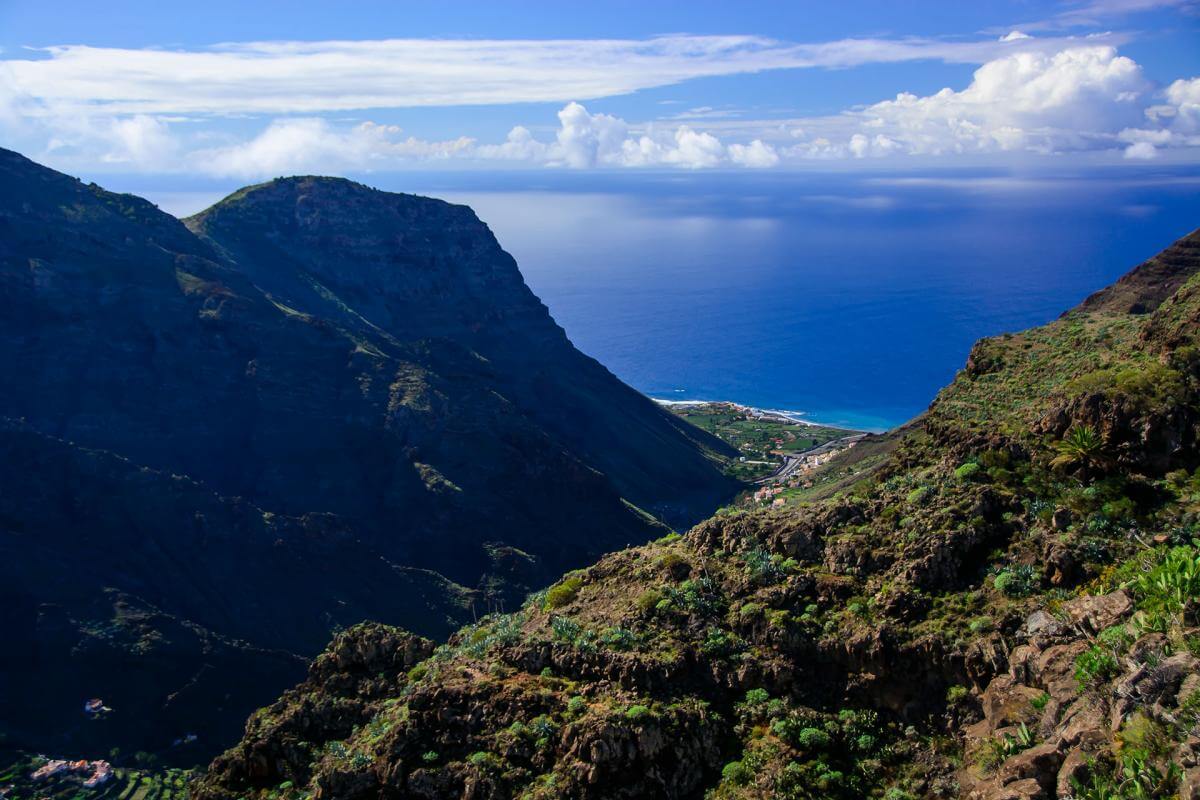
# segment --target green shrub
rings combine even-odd
[[[985,743],[978,753],[978,763],[987,772],[993,771],[1006,759],[1031,747],[1036,743],[1036,737],[1034,733],[1025,723],[1021,723],[1014,735],[1006,733]]]
[[[663,593],[655,589],[648,589],[640,594],[635,602],[636,607],[641,613],[646,614],[655,610],[659,603],[665,599]]]
[[[1141,751],[1154,758],[1166,757],[1172,748],[1173,744],[1165,728],[1142,711],[1138,711],[1127,720],[1118,735],[1122,751]]]
[[[696,579],[689,579],[682,582],[678,588],[668,586],[664,588],[664,593],[672,606],[693,613],[709,617],[724,612],[725,602],[716,583],[706,576]]]
[[[1032,699],[1030,703],[1033,708],[1038,711],[1043,711],[1048,704],[1051,698],[1050,694],[1043,691],[1040,695]]]
[[[1106,649],[1095,645],[1088,650],[1080,654],[1075,660],[1075,677],[1081,690],[1095,689],[1117,675],[1119,671],[1119,665],[1114,655]]]
[[[499,756],[492,753],[484,751],[477,751],[468,756],[467,762],[477,768],[485,770],[498,770],[504,765]]]
[[[710,656],[719,658],[730,655],[740,649],[741,641],[722,629],[713,627],[708,629],[705,639],[701,646],[704,653]]]
[[[558,729],[558,725],[547,715],[543,714],[531,719],[528,726],[532,735],[537,739],[542,739],[554,735]]]
[[[753,770],[742,761],[734,761],[725,765],[722,771],[722,779],[728,783],[737,786],[744,786],[750,783],[753,779],[754,775]]]
[[[777,562],[768,551],[760,548],[756,548],[743,552],[740,557],[744,564],[745,573],[753,579],[760,582],[774,582],[784,577],[784,573]]]
[[[601,634],[600,639],[601,643],[613,649],[621,651],[627,651],[633,649],[637,644],[637,636],[633,631],[619,626],[606,628]]]
[[[1096,641],[1100,644],[1115,653],[1124,653],[1133,642],[1134,638],[1129,632],[1125,625],[1116,625],[1106,629],[1096,636]]]
[[[957,468],[954,473],[955,479],[961,482],[965,482],[973,479],[982,469],[979,463],[974,461],[968,461]]]
[[[564,580],[547,590],[543,608],[552,609],[560,608],[570,603],[577,597],[582,586],[582,578],[574,576]]]
[[[1185,732],[1193,731],[1200,732],[1200,688],[1191,692],[1179,705],[1177,716],[1179,727]]]
[[[563,616],[554,616],[551,621],[551,629],[555,639],[569,644],[576,645],[585,642],[583,627],[570,618]]]
[[[1105,455],[1105,442],[1101,434],[1090,425],[1076,425],[1069,430],[1062,440],[1053,444],[1057,454],[1051,461],[1051,466],[1055,468],[1069,468],[1078,466],[1085,469],[1103,464],[1107,459]]]
[[[999,571],[994,578],[994,585],[996,589],[1007,596],[1015,598],[1028,596],[1033,592],[1040,580],[1040,572],[1034,567],[1030,565],[1016,565],[1011,567],[1007,567]]]
[[[907,497],[907,502],[912,505],[917,505],[922,503],[929,495],[931,491],[929,487],[921,486],[910,492]]]
[[[1134,578],[1130,586],[1136,599],[1139,611],[1138,626],[1144,630],[1163,632],[1181,624],[1180,616],[1190,600],[1200,599],[1200,548],[1193,546],[1181,546],[1169,550],[1151,570]]]
[[[437,762],[439,758],[439,754],[435,751],[428,751],[423,754],[421,758],[424,763],[431,764]]]
[[[789,716],[774,722],[771,727],[772,733],[792,746],[804,751],[820,751],[829,747],[832,741],[830,734],[820,728],[815,727],[793,716]]]
[[[570,714],[577,715],[583,713],[587,707],[587,701],[581,696],[576,695],[571,697],[567,703],[567,709]]]
[[[650,708],[645,705],[636,704],[630,706],[625,712],[624,716],[627,720],[636,721],[644,719],[652,715]]]
[[[739,617],[749,619],[761,615],[765,609],[762,604],[755,602],[747,602],[738,609],[738,613]]]
[[[1164,771],[1154,763],[1143,751],[1123,751],[1118,764],[1112,765],[1105,762],[1092,762],[1087,782],[1072,779],[1073,796],[1078,800],[1164,800],[1175,797],[1175,791],[1182,772],[1177,764],[1169,763]]]
[[[865,733],[859,735],[854,738],[854,749],[858,752],[864,754],[869,754],[874,752],[878,745],[878,740],[874,735]]]
[[[965,701],[971,695],[967,687],[960,685],[951,685],[947,691],[946,700],[947,704],[952,705],[958,705]]]
[[[684,572],[690,568],[690,564],[683,556],[676,552],[672,551],[664,554],[657,560],[657,565],[662,568],[673,574],[677,572]]]
[[[823,750],[829,747],[831,743],[831,738],[829,734],[820,728],[808,727],[802,729],[796,736],[793,744],[799,748],[806,751]]]
[[[771,699],[769,693],[766,689],[760,688],[755,688],[747,691],[744,701],[745,705],[750,707],[762,705],[766,703]]]

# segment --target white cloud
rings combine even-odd
[[[239,139],[205,115],[121,114],[109,108],[67,112],[0,80],[0,129],[12,144],[27,140],[41,147],[40,157],[64,169],[108,164],[123,170],[173,171],[255,178],[292,173],[384,170],[433,161],[507,162],[573,168],[768,168],[815,159],[878,159],[911,155],[943,157],[957,154],[1060,153],[1102,151],[1132,159],[1155,158],[1165,151],[1200,153],[1200,78],[1178,80],[1156,95],[1137,64],[1108,45],[1078,45],[1047,52],[1043,41],[1012,32],[993,44],[1000,54],[977,68],[967,86],[923,96],[902,92],[893,99],[823,117],[757,120],[724,116],[727,109],[693,108],[685,125],[676,118],[634,123],[611,114],[589,112],[580,102],[569,101],[560,109],[554,134],[535,135],[530,126],[518,125],[499,143],[479,143],[466,136],[435,141],[406,136],[397,126],[332,120],[329,116],[280,116],[265,122],[256,134]],[[643,43],[656,59],[711,60],[715,51],[734,61],[760,58],[769,47],[760,40],[731,45],[726,38],[668,37]],[[845,42],[806,46],[831,63],[850,57],[858,44]],[[333,62],[328,86],[310,87],[321,97],[358,69],[352,59],[341,73]],[[24,113],[32,103],[41,109],[42,116]],[[272,45],[283,54],[301,46]],[[890,42],[887,47],[907,48],[912,43]],[[620,52],[629,43],[608,43]],[[0,72],[14,63],[0,61]]]
[[[925,153],[971,152],[1024,149],[1046,152],[1090,148],[1092,134],[1105,134],[1136,122],[1143,112],[1138,101],[1149,88],[1137,64],[1109,47],[1085,47],[1066,50],[1049,56],[1038,53],[1020,53],[987,63],[977,70],[970,85],[958,93],[948,88],[926,98],[903,93],[894,100],[871,105],[862,113],[865,123],[888,132],[910,152]]]
[[[250,178],[312,172],[329,172],[394,167],[405,161],[425,161],[449,158],[470,152],[475,141],[465,137],[449,141],[431,142],[410,137],[401,139],[399,127],[364,123],[346,129],[336,128],[322,118],[295,118],[275,121],[260,134],[247,142],[221,147],[196,150],[190,157],[188,166],[195,171],[214,175]]]
[[[718,139],[709,133],[695,131],[686,125],[678,127],[674,135],[675,147],[666,149],[663,158],[665,163],[688,168],[706,168],[718,166],[725,157],[725,149]]]
[[[641,134],[632,134],[630,125],[622,119],[606,114],[590,114],[582,104],[571,102],[558,113],[560,124],[555,144],[546,151],[546,163],[577,168],[601,166],[637,167],[672,166],[695,169],[717,167],[727,158],[725,148],[715,136],[681,125],[672,130],[650,125]]]
[[[549,149],[547,145],[535,139],[530,131],[525,126],[515,126],[508,134],[505,141],[498,145],[480,145],[474,150],[480,158],[491,159],[528,161],[541,161],[545,159]]]
[[[1119,131],[1145,123],[1144,109],[1151,87],[1136,63],[1107,46],[1073,47],[1050,55],[1028,50],[988,62],[976,70],[969,85],[961,90],[947,88],[926,97],[903,92],[895,98],[835,116],[794,121],[803,134],[787,153],[800,158],[854,157],[861,158],[900,154],[935,155],[1023,152],[1052,153],[1117,148]]]
[[[729,145],[729,158],[735,164],[746,167],[755,168],[766,168],[776,166],[781,159],[774,147],[755,138],[749,145],[735,144]]]
[[[1136,160],[1148,160],[1157,157],[1157,150],[1153,143],[1146,141],[1141,141],[1129,145],[1124,151],[1124,158]]]
[[[1196,0],[1091,0],[1087,2],[1079,2],[1068,4],[1073,6],[1049,18],[1019,24],[1022,29],[1039,31],[1060,30],[1102,25],[1111,20],[1123,18],[1135,14],[1170,9],[1185,11],[1197,9]]]
[[[589,40],[452,40],[410,39],[347,41],[237,43],[199,50],[130,49],[67,45],[44,48],[37,57],[0,59],[0,90],[20,99],[23,114],[305,114],[362,109],[587,100],[675,84],[695,78],[753,73],[767,70],[849,66],[922,60],[978,64],[1018,49],[1052,50],[1069,44],[1070,39],[952,41],[916,38],[894,39],[866,38],[799,44],[752,36],[674,36],[639,39]]]
[[[1200,132],[1200,77],[1196,78],[1175,80],[1168,88],[1165,93],[1166,98],[1172,109],[1172,125],[1183,132]]]
[[[552,160],[577,168],[591,167],[612,161],[614,153],[620,153],[627,134],[628,126],[623,120],[606,114],[591,115],[580,103],[572,102],[558,112],[560,127],[557,136],[557,145]]]
[[[113,148],[103,157],[107,162],[142,164],[164,164],[176,154],[177,148],[176,142],[169,133],[167,124],[158,119],[144,115],[136,115],[132,117],[114,120],[111,129]]]

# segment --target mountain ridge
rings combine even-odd
[[[41,748],[70,736],[145,750],[202,727],[204,748],[217,748],[249,710],[249,689],[206,721],[199,706],[174,714],[164,699],[192,680],[194,654],[180,637],[154,636],[155,619],[175,630],[203,630],[211,641],[240,636],[249,645],[213,669],[212,690],[252,669],[263,644],[289,654],[256,689],[262,702],[298,678],[296,656],[315,655],[334,629],[378,617],[439,637],[486,609],[513,602],[566,568],[702,516],[738,488],[719,469],[726,445],[677,421],[576,350],[523,281],[516,263],[468,208],[413,196],[392,195],[342,180],[295,179],[250,187],[184,223],[131,195],[112,194],[0,150],[0,371],[17,378],[0,386],[0,438],[21,458],[5,466],[27,491],[6,497],[0,536],[12,557],[0,568],[27,660],[0,664],[0,680],[22,707],[0,714],[10,740]],[[142,698],[121,676],[143,645],[155,650],[165,676]],[[79,697],[119,697],[121,712],[92,725],[78,713]],[[87,648],[71,648],[111,629],[111,664],[88,674]],[[56,492],[20,466],[53,455],[60,484]],[[54,561],[53,550],[89,553],[85,561]],[[154,612],[132,616],[123,598],[135,598]],[[25,704],[30,697],[49,698],[43,714]],[[238,536],[257,536],[251,558]]]

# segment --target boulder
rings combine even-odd
[[[1082,782],[1087,780],[1093,756],[1081,748],[1075,748],[1068,753],[1060,766],[1056,782],[1056,797],[1062,798],[1074,795],[1074,781]]]
[[[1063,759],[1059,744],[1048,742],[1030,748],[1007,759],[1000,767],[996,776],[1002,784],[1006,785],[1029,779],[1035,780],[1044,793],[1048,793],[1055,787],[1059,769]]]
[[[1132,598],[1123,590],[1105,595],[1097,596],[1083,596],[1064,604],[1063,610],[1071,623],[1091,633],[1097,633],[1121,621],[1133,610]]]

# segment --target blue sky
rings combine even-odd
[[[416,169],[493,170],[518,168],[591,170],[879,168],[927,166],[1195,163],[1200,160],[1200,11],[1192,0],[1080,0],[1076,2],[584,3],[409,2],[287,3],[38,2],[0,0],[0,143],[77,175],[172,174],[185,178],[248,180],[295,172],[371,173]]]

